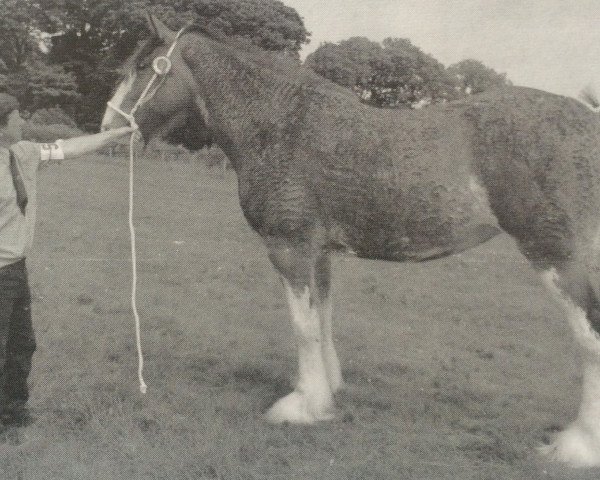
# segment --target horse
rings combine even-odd
[[[103,128],[116,128],[134,117],[128,114],[135,104],[135,120],[145,141],[187,126],[209,133],[231,162],[237,176],[240,206],[248,223],[262,238],[273,266],[281,278],[287,296],[298,353],[298,380],[293,391],[275,402],[266,413],[267,421],[309,424],[335,417],[334,394],[345,386],[332,335],[331,256],[340,251],[363,258],[402,262],[424,262],[454,254],[482,244],[502,232],[510,235],[564,309],[583,358],[583,392],[577,418],[544,449],[553,458],[575,466],[600,465],[600,121],[597,116],[577,100],[523,87],[507,87],[418,110],[377,109],[363,103],[352,93],[322,78],[296,62],[190,26],[176,34],[154,17],[148,17],[152,34],[122,66],[124,75],[104,115]],[[149,89],[150,81],[158,77],[159,83]],[[155,69],[160,61],[169,68]]]

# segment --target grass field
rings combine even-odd
[[[269,404],[291,388],[297,360],[284,295],[258,236],[246,225],[238,206],[234,173],[223,177],[199,164],[168,164],[140,159],[136,168],[136,214],[139,280],[138,302],[142,323],[148,393],[142,396],[138,390],[133,318],[130,309],[130,268],[127,217],[127,159],[96,156],[48,168],[40,174],[40,204],[35,247],[29,260],[38,344],[32,376],[31,408],[38,419],[33,425],[7,435],[0,447],[1,479],[431,479],[597,479],[600,471],[572,471],[545,462],[534,449],[575,415],[579,399],[578,362],[568,326],[559,309],[507,237],[502,236],[469,253],[425,264],[395,264],[338,257],[334,270],[336,340],[348,389],[337,397],[338,419],[311,427],[269,425],[261,418]]]

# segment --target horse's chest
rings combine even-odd
[[[238,173],[240,202],[243,213],[253,229],[264,236],[297,237],[304,237],[311,231],[313,225],[319,220],[319,213],[315,198],[307,187],[307,176],[299,172],[287,172],[263,165],[244,172]]]

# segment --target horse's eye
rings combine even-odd
[[[138,70],[142,70],[150,66],[151,63],[149,59],[147,58],[144,59],[139,61],[137,65]]]

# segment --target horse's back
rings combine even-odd
[[[569,257],[597,234],[600,205],[600,124],[596,115],[577,101],[531,89],[514,87],[493,91],[461,101],[414,111],[381,111],[363,107],[354,117],[351,111],[327,118],[328,126],[314,135],[310,151],[320,158],[313,180],[324,215],[336,237],[334,243],[346,244],[363,257],[397,260],[421,260],[458,252],[487,240],[502,228],[517,239],[526,255],[535,262],[556,261]]]

